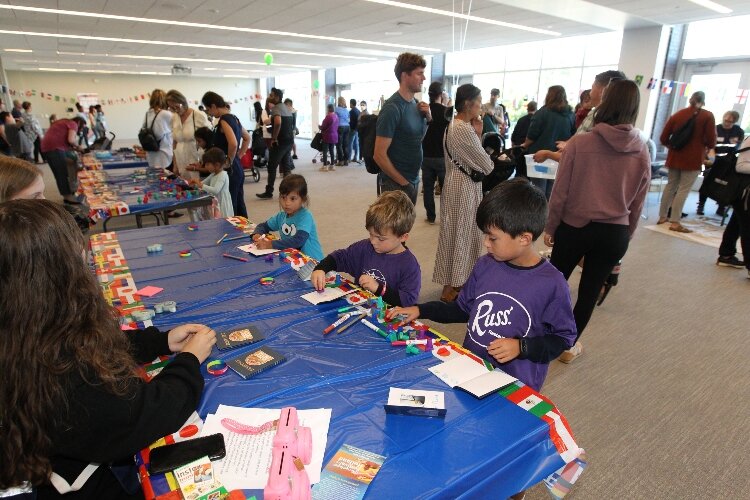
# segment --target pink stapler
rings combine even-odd
[[[264,500],[311,500],[311,484],[304,466],[310,463],[312,452],[312,438],[310,428],[299,425],[296,409],[292,407],[282,408],[276,434],[273,440],[273,452],[268,481],[264,491]]]

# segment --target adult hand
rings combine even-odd
[[[358,282],[360,286],[373,293],[377,291],[379,284],[377,280],[373,276],[366,274],[364,274],[359,277]]]
[[[556,145],[557,149],[558,152],[562,152],[565,148],[567,144],[567,141],[556,141]]]
[[[209,327],[201,324],[186,324],[175,327],[168,332],[168,345],[171,352],[181,352],[192,335]]]
[[[538,150],[533,156],[533,160],[536,162],[541,163],[548,159],[550,157],[549,155],[550,151],[546,150]]]
[[[432,120],[429,104],[425,102],[420,102],[418,105],[418,109],[421,114],[426,118],[428,122]]]
[[[491,342],[488,347],[488,353],[500,363],[506,363],[516,358],[520,355],[520,340],[513,338],[502,338],[500,339],[496,339]]]
[[[188,352],[196,356],[200,363],[202,363],[207,359],[211,352],[213,346],[216,342],[216,336],[215,331],[208,327],[203,327],[205,328],[193,334],[182,349],[182,352]]]
[[[402,316],[402,323],[406,324],[419,318],[420,314],[419,307],[417,306],[411,306],[409,307],[394,307],[388,310],[386,314],[386,319],[390,321],[397,316]]]
[[[315,289],[319,291],[324,289],[326,279],[325,272],[321,270],[314,270],[311,276],[311,282]]]
[[[553,247],[554,245],[554,238],[553,236],[546,233],[544,233],[543,240],[544,240],[544,244],[549,247]]]

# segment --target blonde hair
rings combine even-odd
[[[341,107],[346,107],[346,101],[344,97],[343,96],[339,96],[337,100],[337,105]]]
[[[149,103],[150,107],[154,109],[156,108],[165,109],[166,107],[166,97],[165,92],[161,89],[154,89],[151,94]]]
[[[406,194],[401,191],[388,191],[380,195],[380,196],[368,209],[366,215],[366,227],[368,230],[372,229],[381,234],[386,229],[390,229],[398,238],[411,231],[416,218],[416,214],[414,205]]]
[[[19,159],[0,155],[0,202],[8,201],[14,198],[18,193],[31,185],[42,173],[36,166],[26,161]]]

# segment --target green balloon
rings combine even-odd
[[[265,53],[264,58],[265,63],[270,66],[273,62],[273,55],[270,53]]]
[[[313,88],[314,90],[318,90],[319,88],[319,79],[318,81],[317,79],[313,81]]]

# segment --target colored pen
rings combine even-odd
[[[362,323],[366,326],[380,335],[386,339],[389,335],[377,326],[366,319],[361,319]]]
[[[227,239],[228,233],[225,233],[216,243],[217,245],[223,242],[226,237]]]
[[[348,311],[352,309],[355,309],[359,306],[353,305],[345,307],[343,307],[338,309],[337,312],[340,313]]]
[[[427,345],[428,342],[427,339],[412,339],[408,340],[404,340],[392,341],[391,344],[393,346],[397,346],[420,345]]]
[[[338,329],[336,333],[339,334],[341,333],[359,321],[365,318],[366,314],[362,313],[355,317],[348,323],[342,326]]]
[[[224,252],[223,257],[232,259],[244,262],[248,262],[248,259],[244,257],[235,256]]]
[[[353,314],[354,313],[346,313],[333,323],[324,329],[322,333],[327,334],[329,333],[349,319]]]

